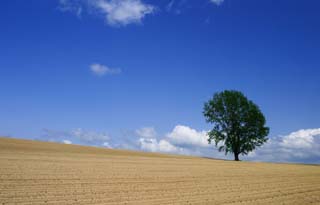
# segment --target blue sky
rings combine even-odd
[[[249,156],[248,160],[320,163],[320,99],[320,38],[320,2],[316,0],[301,1],[293,0],[272,1],[268,0],[170,0],[162,1],[140,0],[30,0],[26,1],[6,0],[0,2],[0,114],[0,135],[64,142],[121,148],[223,157],[212,148],[203,144],[203,132],[211,129],[202,116],[203,103],[209,99],[214,92],[230,89],[240,90],[261,107],[267,119],[267,124],[271,128],[269,144]]]

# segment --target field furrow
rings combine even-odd
[[[320,204],[320,166],[306,165],[238,162],[179,156],[115,150],[22,140],[4,138],[0,138],[0,204],[103,204],[195,204],[228,204],[232,205],[241,204]]]

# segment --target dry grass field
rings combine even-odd
[[[12,139],[6,138],[0,138],[0,204],[135,204],[267,204],[320,204],[320,166],[225,161],[200,158],[106,149],[80,146]]]

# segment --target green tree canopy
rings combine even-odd
[[[260,146],[268,140],[267,136],[269,133],[269,128],[265,126],[266,122],[265,118],[258,106],[248,99],[241,92],[232,90],[226,90],[226,91],[215,93],[212,99],[205,103],[203,113],[207,122],[213,124],[212,130],[208,132],[208,140],[209,144],[214,140],[215,145],[219,147],[219,151],[223,151],[227,154],[233,152],[235,161],[239,161],[239,154],[246,155],[255,149],[255,148]]]

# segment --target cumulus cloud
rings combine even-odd
[[[141,150],[153,152],[175,153],[179,154],[183,153],[184,150],[173,145],[168,141],[164,139],[159,140],[159,142],[157,138],[156,140],[157,134],[153,127],[145,127],[137,130],[136,129],[136,134],[137,134],[139,138],[138,140],[140,147]]]
[[[320,128],[317,129],[303,129],[284,136],[276,136],[270,137],[269,141],[261,147],[256,149],[254,152],[250,152],[248,156],[241,157],[246,160],[260,161],[281,162],[317,163],[320,163]],[[153,134],[144,135],[149,132],[140,132],[141,136],[139,139],[140,149],[153,152],[167,152],[171,153],[202,156],[227,159],[232,159],[232,155],[225,156],[224,152],[218,152],[217,148],[213,145],[209,145],[207,140],[208,138],[206,130],[199,131],[183,125],[178,125],[173,128],[173,130],[162,137],[156,138],[155,130],[151,129]],[[140,129],[144,131],[149,129]]]
[[[318,135],[320,135],[320,128],[318,129],[312,129],[300,130],[296,132],[294,132],[288,135],[283,137],[283,139],[281,143],[281,146],[288,148],[304,149],[305,148],[307,149],[312,147],[314,144],[314,137]]]
[[[140,138],[139,140],[141,149],[146,151],[155,152],[173,153],[180,154],[184,153],[184,152],[183,148],[180,148],[173,145],[169,142],[165,140],[162,140],[158,141],[157,139],[153,138]]]
[[[173,128],[173,130],[162,137],[161,136],[158,140],[157,135],[158,135],[154,129],[149,127],[138,129],[136,132],[138,135],[139,146],[141,150],[153,152],[159,152],[179,154],[189,155],[208,156],[213,156],[210,154],[215,153],[208,149],[209,147],[207,140],[207,136],[206,131],[198,131],[187,126],[178,125]],[[222,157],[219,153],[217,156]]]
[[[141,23],[141,20],[148,14],[150,14],[154,12],[154,6],[142,3],[140,0],[112,0],[108,1],[104,0],[98,0],[93,3],[93,6],[101,12],[105,17],[107,23],[111,25],[125,25],[133,23]]]
[[[219,6],[220,5],[225,1],[223,0],[210,0],[210,2]]]
[[[98,76],[110,75],[119,74],[121,73],[121,70],[117,68],[111,68],[107,66],[100,64],[95,63],[90,65],[90,69],[92,73]]]
[[[173,131],[167,134],[167,137],[170,141],[171,142],[177,145],[186,146],[194,146],[205,147],[209,147],[207,131],[197,131],[187,126],[179,125],[177,125],[173,130]]]
[[[313,163],[320,163],[320,128],[315,129],[303,129],[289,134],[284,136],[271,137],[268,142],[259,149],[250,154],[246,158],[250,160],[261,161],[284,162],[290,162]]]
[[[80,16],[84,9],[88,10],[88,13],[93,14],[98,14],[102,15],[105,20],[107,24],[114,26],[124,26],[130,24],[134,24],[141,23],[142,19],[147,15],[152,13],[155,11],[155,7],[151,5],[143,3],[141,0],[89,0],[91,1],[83,0],[60,0],[60,4],[61,10],[65,11],[69,11],[75,13]]]

